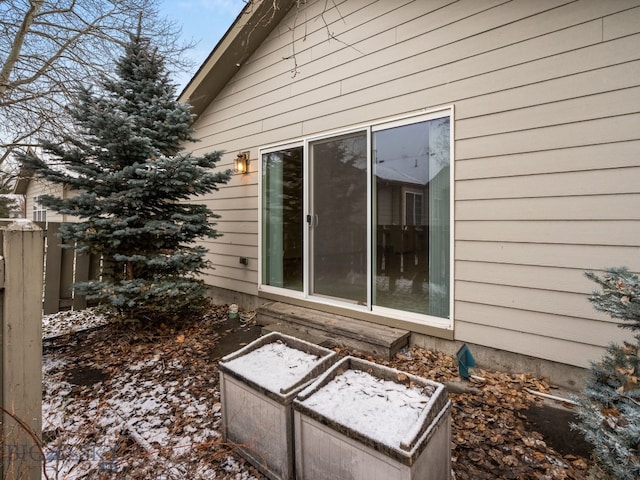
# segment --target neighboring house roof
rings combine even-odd
[[[37,183],[49,184],[51,183],[41,178],[35,177],[35,173],[32,169],[28,168],[23,164],[21,164],[18,174],[18,178],[14,186],[12,194],[26,195],[32,180],[36,179]],[[36,151],[30,147],[27,153],[31,156],[42,159],[53,169],[65,173],[70,176],[77,177],[78,174],[70,170],[68,170],[64,164],[55,162],[48,153],[41,150]],[[69,189],[68,184],[63,184],[63,189]]]
[[[296,0],[251,0],[245,7],[179,96],[179,100],[191,104],[196,115],[201,114],[209,103],[216,97],[238,70],[241,65],[247,60],[296,2]]]
[[[427,158],[423,157],[417,157],[413,159],[400,158],[384,161],[384,163],[377,163],[375,167],[375,173],[376,177],[387,181],[412,184],[419,186],[425,186],[442,170],[443,166],[435,163],[429,169],[429,163]]]
[[[26,170],[23,166],[20,170],[19,174],[12,193],[19,195],[26,195],[28,188],[30,182],[33,177],[34,173],[32,170]]]
[[[34,175],[34,171],[30,169],[26,168],[24,164],[21,164],[18,174],[18,179],[14,185],[13,194],[22,195],[26,195],[30,182]],[[28,153],[29,155],[36,156],[36,152],[29,146]]]

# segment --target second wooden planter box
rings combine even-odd
[[[293,404],[297,480],[331,480],[335,479],[374,480],[445,480],[450,478],[451,405],[444,385],[369,362],[351,357],[347,357],[336,364],[298,395]]]

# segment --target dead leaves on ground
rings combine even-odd
[[[588,463],[585,459],[572,455],[562,456],[547,445],[543,437],[527,424],[522,413],[531,404],[540,401],[526,390],[546,392],[550,387],[544,380],[528,375],[510,375],[496,372],[476,371],[484,380],[472,380],[464,393],[455,393],[452,387],[449,394],[452,401],[452,464],[457,480],[508,479],[528,479],[545,480],[558,479],[583,480],[587,478]],[[217,323],[226,322],[227,306],[215,306],[205,317],[179,329],[164,324],[143,332],[109,327],[102,332],[77,337],[69,344],[55,346],[63,350],[68,349],[77,364],[96,367],[113,376],[128,365],[147,357],[157,356],[160,360],[157,367],[148,374],[162,377],[163,383],[174,379],[175,371],[167,367],[178,361],[181,365],[180,376],[192,378],[188,387],[192,398],[205,399],[213,415],[218,415],[220,407],[217,385],[217,362],[211,352],[230,330],[211,328]],[[445,383],[458,381],[457,364],[452,356],[419,348],[413,347],[397,355],[390,363],[369,359],[430,380]],[[223,479],[230,458],[241,460],[222,444],[202,444],[191,449],[195,462],[204,460],[219,467]],[[177,416],[173,428],[180,431],[195,428],[188,418]],[[145,454],[128,445],[118,449],[118,455]],[[243,466],[257,478],[263,478],[249,466]],[[357,354],[343,349],[336,349],[340,355]],[[405,373],[401,373],[398,380],[403,381]]]
[[[527,424],[522,412],[539,399],[526,390],[549,392],[548,381],[530,375],[501,373],[476,370],[476,374],[483,379],[472,379],[463,393],[452,393],[459,388],[450,388],[449,395],[453,403],[452,416],[452,465],[457,480],[508,479],[525,480],[583,480],[587,478],[588,463],[585,459],[572,455],[563,456],[551,448],[540,434]],[[410,373],[453,386],[460,385],[456,362],[452,356],[415,347],[395,355],[391,362],[379,362]],[[346,350],[337,349],[339,354],[355,354]]]
[[[72,388],[67,402],[78,406],[95,405],[117,411],[117,405],[142,407],[145,402],[156,405],[150,415],[145,417],[136,410],[122,410],[125,426],[118,435],[107,439],[115,471],[102,471],[98,462],[87,461],[90,478],[156,478],[156,474],[177,471],[182,473],[171,478],[236,478],[237,472],[248,472],[247,478],[262,478],[254,469],[232,452],[219,436],[221,414],[217,362],[212,353],[225,335],[241,327],[239,323],[233,326],[227,320],[227,306],[213,309],[203,318],[178,325],[152,324],[136,329],[114,323],[100,329],[59,338],[49,343],[49,351],[60,360],[55,366],[56,378],[81,384]],[[74,410],[70,412],[60,412],[83,423],[79,433],[68,431],[69,440],[84,434],[80,444],[93,445],[108,437],[101,420],[85,425],[84,420],[90,415]],[[72,377],[76,368],[85,373],[99,368],[105,378],[84,382]],[[152,430],[159,431],[166,426],[166,437],[144,439],[145,422],[166,422],[159,426],[154,423]],[[71,444],[64,431],[55,431],[49,440],[64,445]],[[138,381],[133,385],[119,380],[134,377]],[[127,393],[130,386],[136,386],[135,393]],[[73,458],[64,458],[65,463],[72,462]],[[134,396],[145,393],[136,401]],[[143,419],[135,425],[133,419]],[[50,429],[45,418],[45,430]],[[58,468],[53,464],[50,470]]]

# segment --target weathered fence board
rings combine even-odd
[[[41,453],[38,443],[41,436],[42,314],[42,290],[44,242],[42,230],[32,222],[21,221],[0,227],[0,261],[4,269],[3,282],[0,287],[0,403],[3,409],[0,418],[0,444],[2,448],[2,461],[0,465],[0,478],[13,480],[22,479],[36,480],[41,477]]]
[[[102,275],[101,258],[96,255],[77,254],[73,248],[64,248],[59,233],[62,222],[34,222],[44,231],[45,251],[44,267],[43,314],[50,314],[67,309],[81,310],[87,307],[87,300],[82,296],[73,294],[73,283],[96,279]],[[12,219],[0,219],[0,227],[13,223]]]
[[[101,260],[99,256],[95,255],[81,254],[77,254],[75,260],[75,269],[74,282],[82,282],[99,278],[101,274]],[[85,297],[86,296],[74,294],[72,308],[75,310],[81,310],[87,308],[88,303]]]
[[[2,219],[0,223],[0,407],[0,445],[1,449],[0,478],[13,480],[24,479],[33,480],[40,479],[42,460],[39,444],[41,437],[42,314],[55,313],[64,308],[84,309],[87,305],[86,298],[73,294],[72,285],[76,282],[98,278],[100,274],[100,257],[76,254],[74,249],[62,248],[59,232],[60,223],[39,224],[42,228],[32,222],[21,220],[16,222]]]
[[[100,258],[95,255],[77,254],[75,249],[63,247],[59,235],[59,231],[62,224],[57,222],[48,222],[46,226],[46,264],[43,309],[44,314],[50,314],[67,309],[81,310],[87,307],[87,300],[82,296],[73,294],[73,283],[100,278]]]
[[[60,303],[61,281],[60,273],[52,274],[57,271],[62,262],[62,248],[57,247],[59,240],[57,236],[59,224],[50,224],[48,230],[44,233],[47,235],[46,242],[46,257],[45,255],[46,266],[44,282],[44,295],[43,306],[44,314],[54,313],[58,312]],[[48,238],[49,233],[53,238]]]

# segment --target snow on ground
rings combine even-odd
[[[55,337],[105,325],[108,321],[106,317],[94,308],[76,311],[65,311],[50,315],[44,316],[42,321],[43,339],[50,339]]]
[[[61,314],[45,318],[47,340],[43,355],[43,437],[45,442],[46,472],[43,478],[66,480],[83,479],[128,479],[254,480],[265,478],[219,440],[220,412],[217,363],[220,357],[229,353],[228,347],[239,348],[247,343],[233,336],[245,328],[227,321],[227,306],[213,306],[211,314],[193,324],[174,328],[170,326],[134,330],[119,328],[108,322],[105,326],[70,335],[63,335],[71,329],[91,328],[98,316],[93,309],[77,314]],[[589,462],[570,451],[565,458],[548,446],[541,435],[524,422],[522,411],[539,399],[527,393],[527,388],[543,391],[548,387],[543,380],[532,376],[479,371],[485,380],[465,394],[450,394],[456,408],[452,408],[452,465],[459,480],[492,480],[496,478],[567,479],[585,480]],[[455,357],[414,347],[397,355],[393,361],[381,363],[425,378],[443,382],[458,378]],[[342,400],[332,397],[326,406],[341,404]],[[418,395],[410,404],[419,405],[424,401]],[[393,414],[396,408],[384,408],[385,415]],[[358,414],[346,418],[362,418],[360,404]],[[342,355],[354,354],[342,349]]]
[[[43,436],[45,443],[46,473],[42,478],[70,480],[90,478],[173,479],[228,479],[249,480],[258,478],[246,464],[227,449],[220,447],[220,410],[217,369],[213,365],[208,373],[198,362],[207,363],[211,343],[201,344],[195,334],[168,335],[155,343],[126,337],[109,339],[108,335],[117,336],[118,332],[91,331],[81,342],[66,342],[61,335],[107,323],[106,319],[89,309],[83,312],[58,314],[44,318],[47,338],[58,338],[55,348],[46,348],[43,357]],[[80,354],[74,347],[80,345]]]

